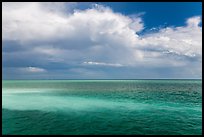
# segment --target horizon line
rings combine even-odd
[[[146,78],[148,79],[2,79],[2,81],[5,80],[202,80],[202,78],[148,78],[150,79]]]

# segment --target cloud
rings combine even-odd
[[[62,14],[68,6],[67,5],[73,4],[71,3],[40,3],[36,2],[26,3],[28,2],[22,3],[5,3],[5,1],[2,5],[3,35],[3,39],[6,40],[15,40],[20,41],[37,40],[35,39],[42,40],[46,40],[59,36],[60,34],[66,26],[66,16]],[[69,26],[66,27],[69,28]],[[57,35],[55,34],[58,33]]]
[[[66,13],[59,11],[52,11],[48,10],[50,6],[45,6],[45,3],[31,3],[20,4],[16,7],[9,3],[3,3],[3,41],[15,41],[26,47],[30,46],[30,50],[39,51],[39,53],[44,52],[46,57],[48,56],[48,53],[53,53],[62,49],[61,52],[65,49],[64,53],[58,53],[59,56],[65,60],[69,60],[76,57],[69,57],[70,52],[76,52],[79,58],[84,55],[86,59],[92,57],[96,60],[100,60],[101,62],[105,62],[108,60],[111,62],[115,62],[115,60],[121,60],[120,63],[129,62],[129,54],[133,54],[137,51],[132,52],[128,47],[132,46],[135,42],[137,38],[136,32],[143,30],[143,25],[140,17],[130,18],[119,13],[115,13],[109,8],[98,5],[86,10],[76,10],[72,13]],[[123,52],[124,58],[122,61],[119,57]],[[102,58],[105,53],[107,55],[106,59]],[[113,48],[115,53],[113,55]],[[53,56],[57,56],[54,53]],[[86,60],[80,61],[82,62]]]
[[[115,64],[111,63],[97,62],[87,61],[89,62],[83,62],[83,64],[94,65],[105,66],[118,67],[122,67],[123,65],[117,63]]]
[[[177,68],[186,68],[186,74],[199,75],[201,74],[202,56],[202,27],[199,25],[202,17],[198,16],[187,18],[185,26],[158,28],[152,28],[156,31],[142,35],[138,33],[144,30],[144,23],[141,17],[142,15],[137,14],[129,16],[114,12],[111,8],[96,4],[86,10],[75,9],[76,3],[36,3],[3,3],[2,7],[3,63],[4,67],[23,67],[29,72],[45,72],[51,69],[64,69],[94,66],[102,67],[117,67],[117,69],[124,67],[142,68],[152,68],[152,72],[157,68],[163,68],[168,67],[174,70]],[[81,72],[89,72],[93,70],[83,68]],[[37,67],[26,67],[33,65]]]
[[[197,24],[199,24],[201,20],[199,18],[201,17],[192,17],[187,20],[187,26],[177,27],[170,27],[164,28],[159,30],[159,32],[148,34],[142,37],[142,38],[140,42],[141,46],[141,48],[145,49],[149,49],[162,53],[170,54],[172,53],[179,56],[196,57],[200,57],[202,54],[202,28]]]
[[[189,18],[187,21],[188,26],[191,27],[198,27],[198,26],[201,22],[201,17],[199,16],[194,16],[196,17]]]
[[[26,72],[37,73],[46,72],[46,70],[42,68],[34,67],[26,67],[24,68],[20,68],[20,70]]]

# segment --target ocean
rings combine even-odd
[[[139,135],[202,135],[202,80],[165,80],[3,80],[2,85],[2,129],[3,135],[102,135],[130,135],[134,134]]]

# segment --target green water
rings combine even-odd
[[[171,134],[175,135],[188,134],[202,134],[202,80],[28,80],[26,81],[4,80],[2,90],[2,130],[4,135],[11,134],[62,134],[60,135],[74,134],[143,134]]]

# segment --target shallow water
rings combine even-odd
[[[3,134],[175,134],[202,134],[202,80],[26,80],[28,81],[3,80],[2,97],[2,126]]]

